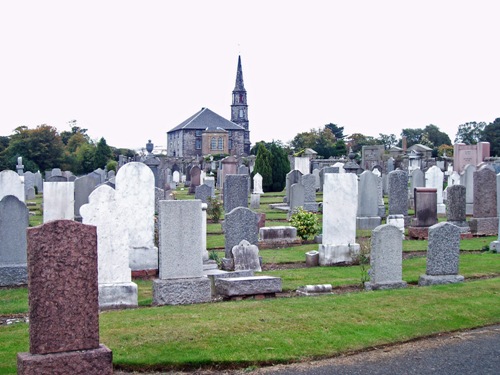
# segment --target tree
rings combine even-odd
[[[337,140],[340,139],[344,138],[346,136],[343,134],[344,128],[345,127],[339,127],[338,125],[331,123],[324,125],[325,130],[326,129],[329,129]]]
[[[284,148],[278,143],[273,141],[270,145],[269,150],[271,154],[271,160],[272,180],[273,182],[270,191],[277,192],[281,192],[284,188],[286,184],[286,175],[290,170],[290,162],[287,154]]]
[[[500,156],[500,118],[496,118],[494,121],[485,126],[481,137],[481,141],[490,142],[490,154],[493,156]]]
[[[271,165],[271,153],[266,148],[262,141],[258,146],[257,156],[256,157],[255,164],[252,176],[258,173],[262,176],[262,183],[263,191],[267,192],[271,190],[273,183],[273,179]]]
[[[86,133],[88,129],[84,129],[77,126],[77,120],[71,120],[67,122],[70,127],[71,131],[63,131],[60,133],[61,139],[65,145],[67,145],[70,138],[75,135],[78,134],[82,135],[86,140],[88,144],[89,142],[90,144],[90,138]]]
[[[421,143],[422,133],[423,135],[423,129],[419,128],[412,129],[410,128],[406,128],[401,130],[401,138],[406,137],[406,143],[407,147],[409,147],[415,144],[417,144]],[[400,146],[402,146],[402,140],[400,140],[399,145]]]
[[[397,140],[395,135],[393,134],[388,135],[380,133],[379,132],[379,136],[377,139],[379,142],[379,144],[383,144],[385,150],[389,150],[392,147],[397,144]]]
[[[448,134],[445,133],[439,130],[439,128],[435,125],[430,124],[426,126],[423,130],[423,132],[426,137],[432,145],[431,147],[437,148],[442,145],[451,145],[451,141],[448,135]]]
[[[360,133],[353,133],[349,138],[350,141],[349,144],[352,149],[353,152],[358,153],[362,151],[362,146],[381,144],[381,142],[373,137],[371,136],[366,136]]]
[[[468,122],[458,126],[458,129],[455,140],[455,143],[462,143],[470,145],[476,144],[480,141],[483,130],[486,125],[484,122]]]
[[[109,160],[111,159],[113,154],[110,147],[107,144],[105,139],[101,137],[101,138],[98,142],[96,147],[94,159],[94,165],[95,169],[100,168],[104,168]]]

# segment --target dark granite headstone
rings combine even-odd
[[[196,187],[195,190],[195,199],[199,199],[203,202],[201,203],[207,203],[208,205],[208,199],[209,197],[213,197],[213,189],[209,186],[205,184]]]
[[[232,258],[232,248],[238,245],[242,240],[246,240],[251,244],[258,245],[258,231],[259,233],[258,222],[259,218],[256,213],[245,207],[238,207],[226,214],[223,226],[225,235],[225,258]]]
[[[195,191],[195,187],[200,186],[201,176],[201,169],[197,166],[193,166],[190,171],[190,180],[189,193],[194,195]]]
[[[473,197],[474,201],[473,212],[473,216],[476,218],[497,217],[497,205],[496,173],[489,168],[484,167],[475,172],[474,173],[473,183],[474,189]]]
[[[407,172],[400,170],[396,170],[388,173],[388,203],[389,209],[388,211],[389,215],[402,215],[407,216],[408,212],[408,176]]]
[[[225,178],[223,192],[224,190],[223,198],[224,208],[225,212],[229,212],[238,207],[248,207],[248,183],[249,175],[226,175]]]
[[[419,227],[430,227],[438,222],[437,215],[437,188],[424,188],[414,188],[415,210],[415,217],[412,222],[412,226]]]
[[[452,222],[466,222],[466,187],[462,185],[454,185],[448,187],[447,192],[447,208],[446,212],[447,214],[447,221]]]

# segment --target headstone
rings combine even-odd
[[[174,171],[172,175],[172,181],[176,183],[179,183],[180,181],[180,175],[179,171]]]
[[[229,212],[238,207],[248,207],[248,175],[226,175],[225,178],[223,192],[224,190],[223,198],[224,208],[225,212]]]
[[[204,184],[210,187],[212,192],[211,195],[214,196],[215,196],[215,181],[214,177],[210,176],[208,176],[204,178],[203,183]]]
[[[437,214],[445,214],[446,208],[443,202],[443,180],[444,176],[442,171],[438,167],[434,165],[429,168],[425,173],[425,186],[428,188],[435,188],[437,193]]]
[[[303,175],[309,174],[310,172],[310,158],[306,156],[307,157],[294,157],[293,160],[293,169],[296,170],[300,171]]]
[[[68,181],[67,177],[60,175],[61,176],[56,175],[54,176],[47,177],[45,182],[68,182]]]
[[[490,236],[494,235],[498,235],[498,225],[499,225],[497,213],[497,182],[495,172],[488,168],[484,167],[476,171],[473,178],[474,182],[473,186],[474,190],[473,197],[474,197],[473,206],[473,217],[469,223],[472,233],[476,235],[486,235]]]
[[[62,173],[61,169],[59,168],[53,168],[51,172],[51,176],[49,177],[54,177],[63,176]]]
[[[407,216],[408,212],[408,176],[407,172],[400,170],[394,170],[388,174],[388,195],[389,215],[400,215]]]
[[[104,184],[95,189],[89,196],[89,203],[84,205],[80,208],[83,224],[93,225],[97,228],[99,307],[103,309],[110,309],[130,307],[136,307],[138,303],[138,289],[136,284],[132,282],[129,261],[129,251],[127,246],[128,234],[123,226],[118,224],[121,216],[120,205],[116,197],[116,190]]]
[[[232,253],[234,261],[234,267],[235,271],[249,270],[257,272],[262,272],[259,257],[259,250],[257,246],[252,244],[245,240],[242,240],[240,243],[232,248]]]
[[[189,187],[189,191],[190,195],[195,193],[195,188],[201,184],[201,169],[197,166],[193,166],[190,171],[190,180],[191,182]]]
[[[295,184],[300,183],[300,179],[303,173],[297,170],[293,170],[286,174],[286,195],[284,199],[285,204],[286,203],[290,203],[290,189],[293,184]]]
[[[323,191],[324,183],[324,175],[327,173],[339,173],[338,168],[335,168],[331,166],[327,166],[329,167],[323,167],[320,171],[320,191]]]
[[[377,177],[377,186],[378,206],[378,215],[376,215],[382,217],[380,218],[385,218],[386,216],[386,209],[384,200],[383,189],[383,181],[382,177]],[[377,175],[376,173],[373,174]]]
[[[447,185],[450,186],[457,185],[461,183],[460,175],[457,171],[453,171],[448,177],[448,180]]]
[[[99,183],[95,177],[95,175],[90,174],[77,178],[74,183],[74,210],[75,218],[79,221],[81,218],[80,211],[80,207],[89,202],[89,196]]]
[[[357,229],[373,229],[379,226],[381,222],[381,218],[379,215],[379,193],[378,186],[379,178],[369,170],[365,170],[359,177],[358,192],[358,208],[356,221]]]
[[[289,213],[289,215],[292,215],[294,211],[300,207],[304,208],[305,189],[303,185],[299,183],[296,183],[291,185],[290,190]]]
[[[18,353],[17,362],[18,374],[112,374],[112,352],[105,346],[99,343],[98,273],[97,268],[97,236],[96,227],[65,220],[51,222],[28,230],[28,265],[29,275],[28,279],[29,299],[29,330],[30,338],[29,353]]]
[[[337,162],[333,164],[333,168],[338,168],[338,172],[336,173],[344,173],[346,172],[344,168],[344,163],[340,162]]]
[[[475,145],[467,145],[462,143],[458,143],[454,144],[453,166],[454,170],[460,173],[465,169],[466,165],[471,165],[475,166],[479,164],[483,161],[490,156],[490,142],[480,142]]]
[[[167,192],[161,188],[155,187],[154,190],[155,201],[154,208],[155,216],[159,211],[159,203],[161,200],[165,200],[170,198],[169,196],[170,194],[167,195]],[[155,226],[156,228],[156,223]]]
[[[22,285],[27,283],[27,259],[26,252],[27,244],[26,233],[29,223],[29,214],[26,205],[16,197],[12,195],[7,195],[0,200],[0,287]]]
[[[25,194],[26,200],[30,200],[35,199],[35,174],[29,171],[28,171],[24,173],[24,184]]]
[[[392,225],[398,228],[399,229],[403,240],[405,239],[405,216],[403,215],[388,215],[386,219],[386,223],[390,225]]]
[[[429,229],[426,274],[419,277],[419,285],[422,286],[462,282],[465,277],[458,275],[459,265],[460,239],[460,229],[454,225],[446,222],[441,222],[433,226]]]
[[[21,202],[25,202],[25,194],[23,181],[18,174],[11,170],[5,170],[0,172],[0,199],[8,195],[12,195],[19,199]]]
[[[430,227],[438,222],[437,213],[437,188],[414,188],[415,210],[415,217],[411,220],[411,224],[407,231],[410,238],[419,239],[426,239],[428,236],[428,229]]]
[[[395,170],[395,161],[393,157],[390,157],[387,161],[386,167],[387,173],[388,174],[393,171]]]
[[[196,186],[195,191],[195,199],[198,199],[202,201],[202,203],[208,203],[209,196],[210,197],[214,197],[212,188],[207,185],[203,184],[199,186]]]
[[[410,207],[413,208],[415,207],[414,200],[414,189],[416,188],[425,187],[425,174],[419,167],[411,172],[410,181]]]
[[[252,193],[251,195],[250,202],[250,209],[259,209],[260,207],[260,194],[256,193]]]
[[[466,215],[473,215],[474,192],[474,172],[476,171],[476,167],[472,165],[466,165],[463,170],[461,177],[461,181],[460,183],[466,187]]]
[[[210,280],[203,273],[203,250],[202,236],[203,228],[202,201],[196,200],[160,201],[159,224],[159,278],[153,281],[153,305],[176,305],[209,302],[211,298],[211,291]]]
[[[223,228],[225,236],[225,258],[231,261],[232,259],[232,248],[237,245],[243,240],[245,240],[254,245],[258,245],[258,234],[259,230],[258,225],[258,215],[246,207],[237,207],[225,215],[225,219],[223,224]],[[229,268],[233,269],[234,265]]]
[[[23,176],[24,172],[24,165],[22,163],[22,157],[19,157],[18,156],[17,161],[16,169],[19,176]]]
[[[461,234],[470,233],[470,228],[468,223],[466,220],[466,190],[465,186],[461,185],[452,185],[447,188],[447,212],[447,221],[455,226],[459,227]]]
[[[256,173],[253,178],[253,183],[254,187],[253,192],[255,194],[264,194],[262,186],[262,180],[263,180],[262,176],[258,173]]]
[[[304,174],[300,179],[300,183],[304,188],[304,210],[312,212],[318,212],[318,204],[316,201],[316,178],[311,174]]]
[[[37,187],[38,193],[43,193],[43,181],[41,173],[38,170],[35,174],[35,186]]]
[[[315,187],[316,191],[319,191],[321,189],[321,185],[320,170],[318,169],[314,169],[312,173],[312,174],[315,178]]]
[[[365,282],[365,288],[369,290],[403,288],[407,286],[406,282],[402,280],[402,240],[400,230],[396,227],[388,224],[384,224],[375,228],[372,232],[370,258],[370,264],[371,268],[368,272],[370,278],[370,282]]]
[[[367,145],[362,147],[362,155],[361,168],[365,170],[371,170],[375,166],[381,164],[383,155],[385,150],[383,145]]]
[[[67,182],[44,182],[43,207],[43,222],[46,223],[53,220],[74,220],[74,182]]]
[[[321,266],[325,266],[343,263],[349,263],[353,261],[359,253],[360,246],[355,242],[356,238],[356,219],[358,199],[358,185],[357,176],[351,173],[335,174],[328,173],[324,175],[323,214],[323,228],[322,243],[319,247],[319,262]]]
[[[223,191],[225,180],[227,175],[230,175],[237,174],[238,162],[238,161],[234,156],[230,156],[223,159],[220,164],[221,165],[221,169],[218,173],[218,177],[220,176],[220,182],[219,186]]]

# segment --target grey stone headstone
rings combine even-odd
[[[36,172],[35,175],[35,186],[37,187],[38,193],[42,193],[43,191],[43,180],[42,176],[40,172]]]
[[[462,222],[466,221],[466,190],[465,186],[461,185],[454,185],[448,187],[447,192],[447,220],[455,222]]]
[[[29,223],[29,215],[28,210],[25,204],[13,195],[7,195],[0,200],[0,286],[10,286],[27,284],[27,230]]]
[[[159,208],[160,202],[160,201],[168,199],[166,197],[166,191],[160,188],[156,187],[154,188],[155,192],[155,213],[158,214],[159,212],[160,206]]]
[[[433,188],[415,188],[414,194],[415,204],[415,217],[412,223],[412,226],[419,227],[429,227],[437,223],[437,189]]]
[[[460,236],[460,229],[454,225],[446,222],[442,222],[429,228],[429,234],[427,256],[426,274],[435,276],[438,275],[457,275],[459,268]]]
[[[51,177],[56,176],[62,176],[62,172],[60,168],[53,168],[51,172]]]
[[[378,216],[379,197],[378,196],[378,182],[379,178],[369,170],[365,170],[359,177],[358,191],[359,189],[358,198],[358,211],[357,216],[362,217],[373,217]]]
[[[249,169],[248,167],[244,165],[240,165],[238,168],[237,174],[249,175]]]
[[[258,231],[259,233],[258,222],[259,218],[257,214],[251,210],[245,207],[238,207],[226,214],[223,226],[225,235],[225,258],[232,258],[232,248],[237,245],[243,240],[247,240],[250,244],[257,245],[258,241]]]
[[[292,185],[300,182],[300,177],[301,179],[302,174],[300,171],[296,170],[291,170],[286,176],[286,194],[285,203],[289,203],[290,201],[290,189]]]
[[[242,240],[240,243],[232,248],[232,253],[234,260],[234,271],[242,271],[249,270],[257,272],[262,272],[259,257],[259,250],[257,246],[250,244],[247,240]]]
[[[473,216],[477,218],[496,217],[497,215],[497,195],[496,176],[495,172],[488,168],[484,167],[474,173],[474,181],[473,185],[474,189],[473,200],[474,198],[473,212]]]
[[[387,173],[394,171],[395,165],[395,161],[393,157],[390,157],[387,161]]]
[[[316,201],[316,177],[312,174],[306,174],[301,177],[300,182],[301,185],[304,186],[304,209],[308,211],[314,212],[318,212],[318,204]]]
[[[253,209],[259,209],[260,207],[260,194],[256,193],[252,193],[251,195],[250,204],[250,208]]]
[[[319,191],[321,188],[321,184],[320,171],[319,169],[314,169],[312,172],[312,174],[315,178],[315,185],[316,191]]]
[[[26,197],[26,199],[34,199],[35,197],[35,174],[29,171],[28,171],[24,173],[24,186]]]
[[[420,169],[416,169],[411,173],[410,186],[410,192],[412,197],[413,195],[414,189],[417,188],[421,187],[425,187],[425,176],[424,172]]]
[[[52,175],[52,176],[46,179],[46,182],[68,182],[68,179],[65,177],[61,175],[59,176],[55,175],[57,176]]]
[[[31,200],[35,199],[36,195],[35,188],[33,187],[29,187],[31,188],[26,189],[26,198],[27,200]]]
[[[232,175],[230,174],[225,176],[223,192],[224,190],[223,197],[224,208],[225,212],[229,212],[238,207],[248,207],[248,183],[249,175]]]
[[[212,188],[206,184],[202,184],[202,185],[196,187],[195,190],[195,199],[199,199],[203,202],[201,203],[207,203],[208,205],[208,198],[210,197],[214,197]]]
[[[81,206],[89,202],[89,197],[92,192],[96,187],[99,184],[97,179],[91,175],[87,175],[76,179],[74,183],[75,195],[74,207],[75,217],[80,218],[80,210]]]
[[[197,166],[193,166],[190,170],[190,186],[189,191],[192,195],[195,191],[195,188],[201,184],[201,169]]]
[[[297,184],[292,184],[290,188],[290,199],[289,206],[290,212],[292,212],[299,207],[304,207],[304,201],[305,191],[304,186],[299,183],[295,183]]]
[[[400,170],[396,170],[388,173],[388,191],[389,215],[402,215],[407,216],[408,212],[408,176],[407,172]]]
[[[466,187],[466,209],[467,215],[473,215],[474,191],[474,173],[476,170],[476,166],[468,164],[464,168],[464,170],[460,177],[461,177],[461,184]]]
[[[326,167],[323,167],[320,171],[320,191],[323,191],[324,187],[324,179],[325,181],[324,175],[327,173],[339,173],[339,168],[330,166]]]

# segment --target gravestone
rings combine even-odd
[[[395,170],[395,159],[392,157],[390,157],[387,161],[386,165],[386,169],[387,173],[388,174],[393,171]]]
[[[179,183],[180,181],[180,175],[179,171],[174,171],[172,174],[172,181],[176,183]]]
[[[54,168],[51,170],[51,174],[50,177],[58,177],[63,176],[62,172],[60,168]]]
[[[29,223],[29,214],[26,205],[16,197],[12,195],[7,195],[0,200],[0,287],[9,286],[23,285],[27,283],[27,259],[26,250],[27,244],[26,233]]]
[[[428,188],[435,188],[437,196],[437,214],[445,214],[446,208],[443,202],[443,180],[444,176],[442,171],[438,167],[434,165],[428,169],[425,173],[425,186]]]
[[[415,210],[415,216],[411,221],[411,225],[408,229],[408,234],[410,238],[419,239],[426,239],[428,236],[428,229],[430,227],[438,222],[437,213],[437,188],[414,188]]]
[[[310,159],[307,155],[306,157],[293,157],[293,169],[296,170],[300,171],[303,175],[309,174],[310,172]]]
[[[68,179],[64,176],[60,175],[57,175],[53,176],[47,177],[45,182],[68,182]]]
[[[137,284],[133,283],[131,277],[131,270],[129,264],[128,233],[120,223],[122,213],[116,195],[116,190],[104,184],[95,189],[89,196],[89,203],[84,205],[80,208],[83,224],[94,225],[97,229],[98,251],[98,273],[99,307],[103,309],[110,309],[132,307],[138,307],[138,291]]]
[[[28,171],[24,173],[24,184],[25,194],[26,200],[31,200],[35,198],[35,174],[29,171]]]
[[[315,178],[315,187],[316,191],[319,191],[321,189],[321,185],[320,170],[318,169],[314,169],[312,173],[312,174]]]
[[[24,165],[22,163],[22,157],[19,157],[18,156],[17,161],[16,169],[19,176],[23,176],[24,172]]]
[[[232,253],[234,261],[234,271],[242,271],[249,270],[257,272],[262,272],[259,257],[259,250],[257,246],[252,244],[245,240],[242,240],[240,243],[232,248]]]
[[[227,175],[232,175],[237,174],[238,162],[238,160],[233,156],[229,156],[225,158],[220,162],[221,169],[218,173],[218,177],[220,175],[220,181],[219,189],[221,186],[223,191],[225,181]]]
[[[210,187],[212,192],[211,193],[212,196],[215,196],[215,181],[214,177],[210,176],[208,176],[204,178],[203,183],[204,184]]]
[[[316,201],[316,179],[314,175],[310,174],[305,174],[300,179],[300,183],[304,188],[304,205],[303,203],[304,210],[312,212],[318,212],[318,204]]]
[[[224,191],[223,198],[224,208],[225,212],[229,212],[238,207],[248,207],[248,175],[226,175],[224,183]]]
[[[210,281],[203,273],[203,226],[202,201],[196,200],[160,201],[159,224],[159,279],[155,279],[153,283],[153,305],[176,305],[209,302],[211,298],[211,290]]]
[[[487,167],[483,167],[474,173],[473,182],[474,191],[473,196],[473,217],[469,222],[470,227],[472,234],[479,235],[488,235],[486,236],[498,235],[498,225],[499,225],[497,213],[497,181],[495,172]]]
[[[447,185],[450,186],[457,185],[461,183],[460,179],[460,175],[458,172],[454,171],[448,176],[448,180]]]
[[[397,227],[387,224],[376,227],[372,232],[370,258],[370,269],[368,272],[370,278],[370,282],[365,282],[365,290],[405,288],[408,284],[402,280],[402,240],[400,231]]]
[[[356,238],[356,219],[358,199],[358,183],[356,174],[347,173],[337,174],[328,173],[324,175],[325,182],[324,186],[323,201],[323,226],[322,243],[319,247],[319,265],[324,266],[352,262],[359,253],[360,246],[355,242]]]
[[[323,191],[324,183],[324,175],[327,173],[339,173],[339,172],[338,168],[330,166],[326,166],[328,167],[323,167],[320,171],[320,191]]]
[[[43,222],[46,223],[53,220],[74,220],[74,202],[75,198],[74,193],[74,182],[67,182],[44,182],[43,207]],[[57,176],[53,178],[58,178]]]
[[[382,163],[382,158],[384,154],[384,145],[366,145],[362,147],[362,155],[361,168],[365,170],[371,170],[373,167]]]
[[[284,203],[290,203],[290,189],[293,184],[295,184],[300,183],[300,179],[302,175],[303,174],[299,171],[297,170],[293,170],[286,174],[286,195],[284,198]]]
[[[474,145],[468,145],[461,143],[454,143],[453,168],[460,173],[465,169],[466,165],[471,165],[475,166],[479,164],[483,161],[490,156],[490,142],[479,142]]]
[[[460,229],[454,225],[446,222],[441,222],[429,228],[429,234],[427,254],[427,259],[426,274],[419,277],[419,286],[424,286],[440,284],[444,284],[462,282],[465,277],[458,275],[459,265],[460,241]]]
[[[415,207],[414,200],[414,189],[416,188],[425,187],[425,174],[419,167],[411,172],[410,181],[410,207],[413,208]]]
[[[95,227],[67,220],[57,220],[28,230],[28,265],[29,275],[28,279],[29,299],[29,353],[17,353],[17,369],[19,374],[112,374],[112,352],[105,346],[99,343],[98,273],[97,268],[97,235]]]
[[[291,185],[290,190],[289,213],[289,217],[293,214],[294,210],[298,209],[300,207],[304,208],[305,189],[303,185],[299,183],[296,183]]]
[[[408,216],[408,176],[407,172],[400,170],[394,170],[388,174],[388,211],[389,215],[399,215]]]
[[[154,189],[154,196],[155,198],[154,211],[156,215],[159,211],[159,202],[162,200],[169,200],[171,199],[170,192],[169,190],[169,194],[164,190],[160,188],[156,187]],[[156,227],[156,222],[155,224],[155,229]]]
[[[43,179],[41,174],[38,170],[35,174],[35,185],[37,189],[38,193],[43,193]]]
[[[358,205],[356,223],[357,229],[373,229],[379,226],[381,222],[381,218],[379,215],[379,206],[380,202],[379,197],[379,178],[369,170],[365,170],[359,177],[358,189]]]
[[[202,201],[202,203],[208,203],[208,201],[209,197],[210,197],[214,198],[213,191],[211,187],[207,185],[203,184],[199,186],[196,186],[195,191],[195,199],[198,199]]]
[[[19,199],[21,202],[25,202],[25,196],[24,185],[23,181],[18,174],[11,170],[5,170],[0,172],[0,199],[8,195],[12,195]]]
[[[79,221],[81,220],[80,207],[89,202],[89,196],[99,183],[95,177],[90,174],[77,178],[74,183],[74,212],[76,220]]]
[[[466,190],[465,186],[461,185],[453,185],[448,187],[447,192],[447,211],[446,209],[447,216],[447,220],[449,223],[459,227],[462,236],[466,233],[470,233],[470,228],[468,223],[466,220]]]
[[[476,167],[473,165],[466,165],[461,175],[461,180],[460,184],[466,186],[466,215],[473,215],[474,191],[474,172],[476,172]]]
[[[259,218],[257,214],[251,210],[245,207],[237,207],[225,215],[225,219],[223,225],[223,229],[225,236],[225,256],[227,265],[225,269],[234,269],[234,264],[232,264],[232,248],[238,245],[243,239],[254,245],[258,245],[258,231],[259,233],[258,222]]]
[[[258,173],[256,173],[253,178],[253,183],[254,187],[253,192],[255,194],[264,194],[262,186],[262,182],[263,180],[262,176]]]
[[[252,193],[250,199],[250,209],[259,209],[260,207],[260,194],[256,193]]]
[[[378,215],[376,215],[382,217],[380,218],[385,218],[386,216],[386,210],[383,193],[383,179],[375,173],[373,174],[377,176],[377,186],[378,206]],[[373,170],[376,171],[376,170],[377,169]]]
[[[193,166],[190,171],[190,180],[191,182],[189,186],[189,191],[190,195],[195,193],[195,188],[201,184],[201,169],[197,166]]]
[[[497,191],[497,215],[500,219],[500,173],[496,175]],[[492,241],[489,246],[490,250],[499,253],[500,247],[499,248],[500,240],[500,221],[499,219],[499,224],[498,233],[499,237],[496,241]]]

